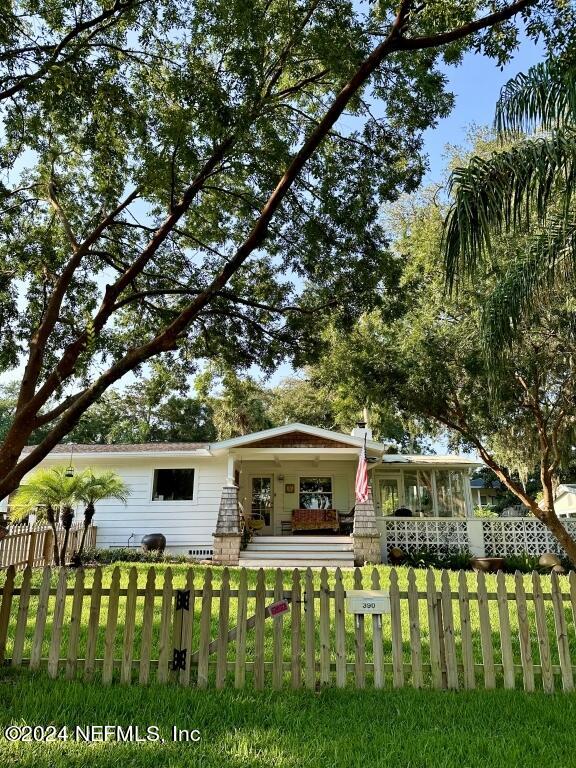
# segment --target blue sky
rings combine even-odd
[[[492,124],[495,105],[502,87],[508,80],[541,60],[544,53],[543,48],[532,41],[524,38],[513,60],[501,71],[494,61],[478,54],[468,53],[459,67],[446,67],[445,71],[449,80],[449,88],[455,95],[455,106],[451,114],[440,122],[436,128],[428,130],[425,134],[425,148],[429,158],[430,168],[424,183],[436,182],[441,179],[446,164],[445,157],[445,148],[447,144],[460,145],[465,143],[467,130],[473,123],[480,126]]]

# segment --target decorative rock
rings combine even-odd
[[[164,551],[166,544],[166,537],[161,533],[153,533],[151,534],[147,534],[141,538],[141,544],[144,551],[151,551],[156,550],[162,553]]]
[[[548,568],[552,568],[561,564],[560,558],[554,553],[549,552],[541,555],[538,562],[540,566]]]
[[[566,572],[565,568],[560,564],[558,564],[553,566],[551,570],[556,573],[560,575],[565,574]]]

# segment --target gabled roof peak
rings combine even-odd
[[[337,443],[344,443],[353,447],[361,447],[364,442],[363,438],[349,435],[334,431],[297,422],[279,426],[246,435],[211,444],[211,449],[215,451],[219,450],[245,446],[272,438],[279,437],[293,433],[299,433]],[[367,440],[366,445],[368,449],[382,453],[385,448],[384,444],[371,440]]]

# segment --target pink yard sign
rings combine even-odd
[[[274,617],[290,610],[289,603],[287,599],[283,599],[269,605],[267,609],[268,612],[271,617]]]

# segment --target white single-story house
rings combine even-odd
[[[554,501],[554,507],[557,514],[560,519],[576,519],[576,485],[572,484],[560,484],[557,489]]]
[[[375,561],[386,555],[383,522],[394,517],[400,525],[413,519],[464,521],[474,515],[469,476],[480,463],[466,456],[389,454],[387,445],[373,440],[370,430],[361,422],[350,435],[298,423],[294,423],[211,444],[178,443],[127,445],[57,445],[41,465],[72,464],[77,469],[113,470],[123,477],[131,491],[127,504],[107,499],[96,505],[97,547],[139,546],[145,533],[164,533],[169,552],[213,558],[220,562],[279,560],[287,564],[303,559],[316,562],[321,551],[326,562]],[[355,479],[360,452],[365,443],[372,497],[366,505],[355,505]],[[246,551],[240,552],[238,516],[258,517],[261,523]]]

